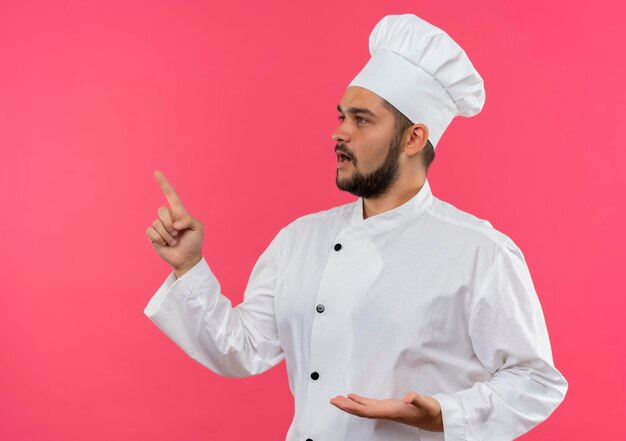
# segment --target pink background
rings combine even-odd
[[[190,212],[206,223],[204,254],[233,304],[239,303],[253,264],[279,229],[299,216],[355,200],[336,188],[334,145],[330,136],[337,122],[335,107],[347,85],[368,59],[367,37],[375,23],[386,14],[413,12],[445,30],[462,45],[485,80],[487,100],[482,114],[470,119],[456,118],[440,142],[429,176],[434,195],[491,222],[520,246],[526,256],[546,317],[556,365],[570,382],[567,398],[551,417],[522,438],[526,440],[585,439],[626,440],[624,393],[624,298],[626,157],[622,132],[626,118],[624,16],[618,2],[544,1],[317,2],[40,1],[0,1],[0,107],[2,272],[0,295],[0,438],[10,440],[134,440],[283,439],[294,412],[284,362],[261,376],[242,379],[221,378],[187,356],[143,315],[143,308],[170,271],[153,250],[144,232],[166,201],[151,173],[160,168],[171,180]]]

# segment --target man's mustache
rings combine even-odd
[[[345,144],[341,143],[337,143],[335,147],[335,152],[338,153],[342,153],[346,155],[351,161],[353,158],[352,154],[345,148]]]

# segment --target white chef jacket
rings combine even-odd
[[[523,254],[510,238],[493,228],[491,224],[434,197],[427,179],[418,193],[406,203],[382,214],[363,219],[363,200],[300,217],[279,231],[254,266],[241,303],[233,308],[204,258],[178,280],[172,272],[148,303],[144,313],[192,358],[221,376],[240,377],[260,374],[285,359],[290,389],[295,399],[295,414],[286,441],[510,440],[524,433],[548,417],[565,396],[569,384],[554,366],[545,321]],[[401,399],[410,390],[436,398],[441,404],[444,432],[430,432],[390,420],[362,418],[340,410],[329,402],[333,396],[354,393],[373,398]]]

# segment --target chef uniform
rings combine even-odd
[[[286,441],[509,440],[521,435],[548,417],[564,398],[568,383],[554,365],[544,317],[524,256],[513,241],[490,224],[434,196],[427,178],[418,193],[405,203],[389,211],[363,219],[363,199],[327,210],[299,217],[279,231],[254,265],[241,304],[233,307],[204,258],[178,280],[172,272],[145,307],[145,314],[192,358],[221,376],[240,377],[260,374],[285,359],[289,384],[295,399],[295,414]],[[446,33],[414,15],[385,16],[375,27],[370,37],[371,59],[350,84],[367,88],[385,98],[415,122],[423,122],[429,127],[431,144],[435,145],[454,115],[476,115],[484,102],[484,85],[463,51]],[[390,420],[362,418],[343,411],[328,402],[335,396],[353,393],[372,398],[402,399],[409,390],[435,398],[441,404],[444,432],[431,432]]]

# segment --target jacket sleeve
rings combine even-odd
[[[229,299],[223,295],[218,281],[204,258],[178,279],[171,273],[146,306],[144,313],[189,356],[216,373],[228,377],[243,377],[259,374],[276,365],[284,358],[278,335],[274,311],[274,295],[281,254],[283,229],[282,229],[255,263],[244,294],[244,302],[233,308]]]
[[[511,440],[525,433],[548,417],[563,400],[569,384],[554,366],[548,334],[542,310],[522,252],[509,238],[502,247],[493,264],[473,295],[468,313],[469,334],[476,356],[492,375],[488,381],[478,382],[468,389],[453,393],[439,393],[432,396],[441,404],[445,441],[467,440]]]

